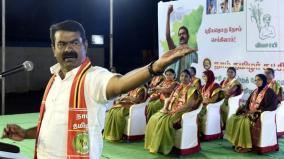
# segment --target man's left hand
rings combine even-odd
[[[183,44],[185,45],[180,45],[180,46],[174,49],[170,50],[165,53],[153,64],[153,68],[154,72],[162,72],[166,67],[175,62],[181,58],[189,54],[197,51],[197,49],[195,48],[191,48],[187,46],[189,45]]]

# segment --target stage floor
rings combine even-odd
[[[270,153],[263,155],[259,155],[253,152],[247,153],[242,154],[234,152],[230,145],[227,141],[222,139],[208,142],[202,142],[201,145],[202,150],[198,153],[192,155],[182,156],[183,159],[191,159],[189,158],[199,159],[253,159],[257,157],[259,159],[284,159],[284,137],[279,138],[280,151],[276,152]],[[180,158],[179,156],[173,155],[166,156],[158,154],[150,154],[148,151],[144,150],[144,142],[125,143],[112,143],[105,141],[104,146],[103,153],[101,159],[153,159],[157,159]],[[39,114],[37,113],[32,113],[28,114],[8,115],[0,117],[0,130],[2,131],[5,125],[8,123],[13,123],[18,124],[25,128],[28,128],[36,125]],[[25,140],[20,142],[16,142],[11,140],[5,139],[1,139],[1,142],[9,143],[17,145],[21,148],[21,153],[28,158],[33,158],[34,148],[34,140]],[[0,133],[2,136],[2,132]]]

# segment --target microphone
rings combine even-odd
[[[10,144],[0,142],[0,151],[8,152],[15,153],[19,153],[20,152],[20,148],[18,146]]]
[[[0,79],[3,77],[5,77],[19,72],[26,71],[28,72],[33,70],[33,63],[30,61],[25,61],[24,63],[13,68],[3,72],[0,74]]]

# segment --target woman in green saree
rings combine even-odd
[[[149,84],[148,89],[149,92],[151,93],[152,88],[154,88],[159,85],[159,84],[165,80],[165,79],[164,75],[159,75],[161,76],[157,76],[153,77]]]
[[[228,101],[230,97],[233,97],[241,94],[242,92],[242,86],[240,82],[235,78],[236,76],[236,69],[233,67],[229,67],[227,70],[227,79],[224,80],[220,82],[221,88],[224,94],[224,101],[222,105],[221,106],[221,113],[223,128],[225,128],[226,121],[228,116],[228,109],[229,111],[228,105]]]
[[[226,127],[224,139],[225,137],[234,147],[236,152],[246,152],[251,151],[254,145],[258,142],[260,134],[260,122],[259,118],[261,113],[264,111],[272,111],[276,110],[277,106],[277,96],[272,89],[268,87],[266,78],[264,74],[259,74],[255,76],[255,80],[257,88],[254,90],[247,101],[246,105],[243,108],[239,109],[236,115],[232,115],[227,122]]]
[[[201,111],[199,114],[199,126],[201,135],[203,135],[204,134],[207,117],[206,118],[207,108],[208,104],[213,103],[215,103],[223,99],[223,93],[219,84],[215,83],[215,78],[214,74],[211,70],[207,70],[203,72],[203,77],[202,77],[205,82],[205,84],[202,88],[201,95],[202,93],[203,103],[202,101],[203,106]]]
[[[190,71],[192,84],[199,90],[201,87],[201,80],[200,79],[196,77],[196,68],[194,67],[190,67],[189,70]]]
[[[181,84],[174,91],[169,98],[165,103],[163,108],[158,112],[153,115],[150,119],[146,127],[145,136],[145,143],[144,147],[152,153],[160,152],[164,154],[169,154],[174,146],[174,139],[176,130],[174,127],[174,125],[180,122],[183,113],[191,111],[196,109],[202,103],[202,98],[199,91],[195,87],[191,85],[190,80],[190,74],[188,70],[182,71],[180,76]]]
[[[148,105],[146,106],[146,110],[145,112],[146,116],[146,120],[148,121],[152,115],[156,113],[158,111],[163,107],[165,98],[168,98],[172,92],[176,87],[178,84],[175,80],[175,73],[173,69],[168,69],[165,71],[165,75],[166,79],[160,84],[156,87],[152,88],[152,94],[150,95],[150,99]]]
[[[121,98],[117,101],[115,103],[111,109],[107,112],[106,119],[103,136],[105,140],[114,141],[118,141],[122,140],[124,130],[126,122],[125,117],[129,115],[129,109],[132,105],[141,103],[145,101],[146,99],[147,90],[145,86],[141,86],[129,92],[127,96]]]

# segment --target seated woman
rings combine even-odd
[[[153,91],[152,89],[156,87],[165,80],[165,79],[164,75],[159,75],[161,76],[157,76],[153,77],[149,84],[148,89],[148,95],[150,96]]]
[[[228,99],[231,97],[233,97],[241,94],[242,92],[242,86],[240,82],[235,78],[236,76],[236,69],[233,67],[229,67],[227,70],[227,79],[224,80],[220,83],[222,91],[223,91],[224,95],[225,98],[223,103],[221,106],[221,114],[223,126],[224,128],[225,126],[228,115]]]
[[[259,121],[260,114],[264,111],[272,111],[276,110],[277,106],[277,97],[273,90],[267,86],[267,81],[266,77],[262,74],[255,75],[255,80],[257,88],[254,90],[247,101],[246,105],[242,108],[238,110],[237,114],[229,118],[226,125],[226,129],[224,138],[231,142],[235,148],[235,151],[240,152],[246,152],[250,151],[255,144],[256,144],[259,139],[260,134],[259,129],[260,119]]]
[[[202,93],[203,103],[202,101],[203,107],[200,113],[199,114],[199,122],[200,133],[203,134],[204,134],[205,128],[205,123],[207,119],[206,117],[207,109],[207,105],[211,103],[215,103],[223,99],[223,95],[224,96],[219,84],[215,83],[215,78],[214,74],[211,70],[207,70],[203,72],[203,79],[205,82],[205,84],[202,88],[201,95]]]
[[[175,71],[172,69],[167,69],[165,72],[165,76],[166,78],[161,84],[156,87],[152,88],[153,91],[150,97],[149,103],[148,104],[146,108],[146,117],[147,121],[149,120],[152,115],[162,108],[164,103],[164,99],[169,97],[172,92],[178,84],[174,79],[175,79]]]
[[[281,101],[283,100],[283,90],[281,86],[278,82],[274,80],[275,75],[275,71],[271,68],[266,68],[264,72],[267,79],[268,87],[270,88],[276,93],[277,97],[277,102],[278,104],[282,102]]]
[[[145,134],[145,143],[144,147],[152,153],[160,152],[164,154],[169,154],[174,146],[175,131],[174,125],[181,120],[182,114],[196,109],[201,104],[202,100],[201,94],[196,88],[191,85],[190,80],[190,74],[188,70],[182,71],[180,76],[181,84],[174,91],[169,98],[165,102],[163,109],[153,115],[150,119],[146,127]]]
[[[132,105],[141,103],[145,101],[146,100],[146,96],[147,90],[145,86],[141,86],[129,92],[127,96],[121,98],[117,101],[115,103],[111,109],[107,112],[106,119],[103,136],[105,140],[113,141],[117,141],[122,140],[124,130],[126,122],[125,117],[129,115],[129,109]]]
[[[201,80],[200,79],[196,77],[196,68],[194,67],[190,67],[189,69],[191,76],[192,84],[199,90],[201,87]]]

